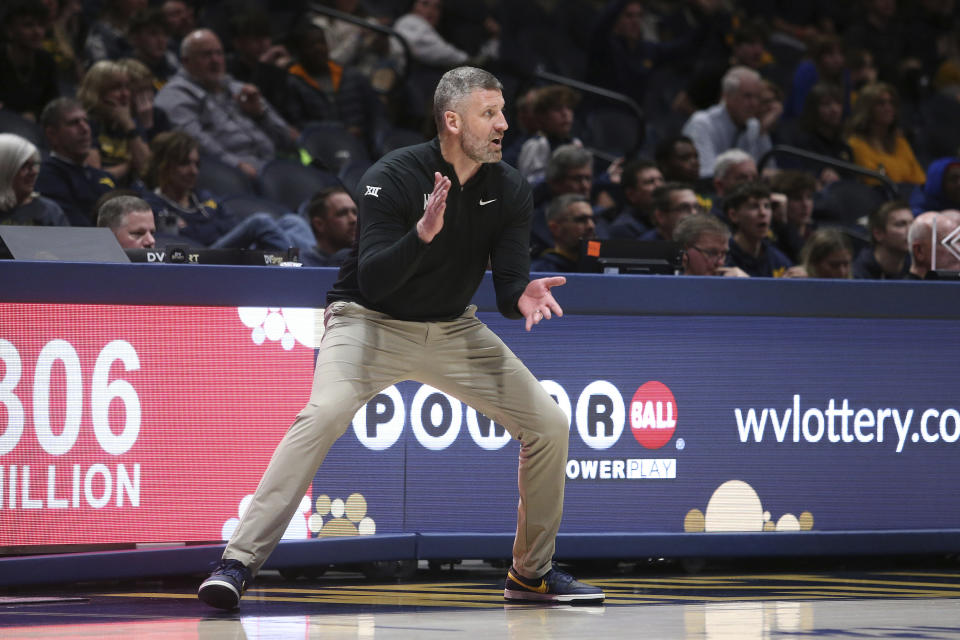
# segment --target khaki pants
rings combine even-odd
[[[242,561],[255,575],[274,548],[331,446],[346,430],[356,412],[384,388],[404,380],[420,381],[455,397],[504,426],[521,444],[518,485],[520,497],[513,561],[517,571],[535,579],[550,569],[562,511],[568,442],[568,418],[525,366],[486,325],[476,318],[473,305],[454,321],[418,322],[397,320],[354,303],[337,302],[326,308],[325,329],[318,356],[310,399],[277,447],[255,493],[222,557]]]

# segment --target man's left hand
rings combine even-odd
[[[563,311],[550,292],[551,287],[560,286],[566,284],[566,278],[562,276],[553,276],[530,281],[519,299],[517,305],[518,309],[526,320],[525,327],[527,331],[544,319],[549,319],[554,315],[562,317]]]

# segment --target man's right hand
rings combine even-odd
[[[255,85],[249,84],[244,84],[236,95],[235,99],[244,113],[251,118],[260,118],[266,113],[266,107],[259,90]]]
[[[429,244],[442,228],[447,196],[452,180],[435,171],[435,183],[433,191],[428,198],[423,215],[416,225],[418,235],[422,242]]]

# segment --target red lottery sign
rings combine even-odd
[[[221,540],[235,525],[244,496],[253,492],[275,446],[308,398],[313,364],[314,310],[31,304],[1,304],[0,309],[0,546]],[[299,527],[295,515],[293,528],[308,537],[305,522]]]

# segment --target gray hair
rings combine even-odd
[[[40,162],[40,155],[36,147],[29,141],[17,135],[8,133],[0,133],[0,210],[9,210],[18,204],[12,185],[14,177],[28,161],[35,162]]]
[[[60,97],[51,101],[43,108],[39,120],[43,129],[59,127],[67,112],[74,109],[84,109],[79,100],[69,97]]]
[[[747,161],[753,161],[753,157],[745,151],[737,148],[732,148],[718,155],[715,160],[713,170],[713,179],[722,181],[729,170],[735,166]]]
[[[722,79],[722,95],[727,96],[737,91],[744,80],[753,80],[757,82],[761,80],[761,75],[749,67],[739,65],[733,67],[726,72]]]
[[[552,199],[547,208],[546,213],[546,219],[548,222],[553,221],[564,215],[569,207],[573,204],[579,202],[589,202],[587,198],[578,194],[563,194]]]
[[[502,92],[503,86],[497,78],[485,70],[474,67],[462,66],[447,71],[441,78],[435,90],[433,101],[433,113],[438,132],[442,132],[444,115],[445,111],[456,111],[461,101],[472,92],[479,90],[494,90]]]
[[[201,28],[193,31],[186,35],[180,43],[179,52],[180,58],[183,59],[189,58],[197,40],[203,35],[210,34],[217,38],[218,43],[220,41],[219,36],[212,30],[205,28]]]
[[[114,230],[122,225],[124,217],[129,213],[145,211],[152,211],[151,206],[144,200],[138,197],[125,195],[121,195],[108,199],[100,208],[97,215],[97,227],[108,227]]]
[[[677,224],[673,231],[673,241],[678,243],[685,249],[690,247],[697,243],[703,235],[714,235],[722,237],[726,243],[731,235],[730,229],[718,218],[711,214],[694,214],[686,217]]]
[[[593,158],[591,153],[579,145],[571,144],[558,146],[553,152],[547,165],[545,172],[545,180],[548,182],[563,178],[567,172],[573,169],[585,166],[590,166],[592,170]]]

